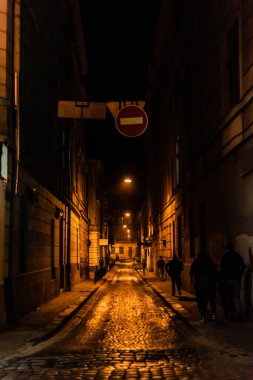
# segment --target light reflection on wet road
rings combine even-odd
[[[181,339],[178,332],[172,326],[175,317],[172,311],[169,310],[147,285],[143,282],[130,265],[121,265],[112,280],[108,282],[96,297],[96,303],[92,302],[92,306],[71,335],[71,346],[73,350],[96,349],[113,350],[161,350],[180,345]],[[68,337],[61,345],[60,350],[70,350],[70,340]]]

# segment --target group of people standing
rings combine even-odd
[[[200,314],[201,321],[204,322],[206,317],[208,304],[210,305],[211,313],[213,319],[216,319],[216,295],[217,285],[219,285],[220,293],[224,308],[225,314],[228,320],[239,321],[241,320],[241,304],[240,300],[241,286],[241,278],[246,268],[246,266],[242,258],[238,252],[236,252],[232,243],[228,243],[226,246],[226,251],[221,259],[220,271],[218,271],[210,256],[205,252],[200,252],[197,258],[193,262],[191,266],[190,273],[191,279],[194,283],[197,304]]]
[[[204,251],[200,252],[192,263],[190,270],[190,278],[194,285],[196,300],[200,314],[200,321],[204,322],[207,314],[209,304],[212,319],[216,319],[216,299],[217,287],[219,286],[221,297],[223,303],[225,314],[228,320],[237,321],[241,319],[240,308],[241,278],[246,268],[244,261],[238,252],[236,252],[232,243],[226,244],[226,251],[221,259],[220,271],[218,271],[212,259],[208,253]],[[172,284],[172,295],[175,296],[176,287],[180,296],[181,294],[181,274],[183,267],[182,261],[178,259],[175,254],[172,259],[166,265],[161,256],[157,263],[159,269],[162,268],[162,260],[164,264],[163,267],[171,278]]]

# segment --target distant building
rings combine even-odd
[[[115,209],[111,218],[111,239],[110,243],[111,251],[111,257],[114,259],[134,259],[138,253],[137,244],[138,239],[137,237],[138,233],[137,226],[137,219],[136,212],[132,210],[120,209]]]

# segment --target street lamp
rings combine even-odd
[[[128,177],[127,176],[124,180],[125,183],[131,183],[132,181],[132,179]]]

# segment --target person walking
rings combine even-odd
[[[221,271],[220,273],[224,291],[224,309],[227,319],[241,321],[241,300],[240,296],[241,290],[241,278],[246,268],[246,266],[240,254],[236,252],[232,243],[228,243],[226,246],[226,251],[222,257],[221,262]]]
[[[142,263],[143,275],[145,275],[146,267],[146,260],[145,255],[142,259]]]
[[[157,265],[159,272],[159,276],[163,282],[164,280],[165,266],[165,262],[162,256],[161,255],[158,261],[157,260]]]
[[[102,257],[99,259],[99,265],[100,269],[102,269],[104,265],[104,261]]]
[[[168,261],[168,262],[165,267],[166,271],[170,277],[171,278],[172,286],[172,296],[175,296],[176,288],[177,287],[178,294],[181,295],[181,273],[183,269],[183,265],[182,261],[178,259],[176,254],[174,254],[172,259]]]
[[[207,305],[209,304],[211,309],[212,319],[215,320],[216,318],[216,287],[218,272],[210,256],[204,251],[198,253],[198,255],[193,262],[190,269],[191,282],[194,282],[195,294],[199,312],[200,312],[200,321],[204,322],[206,317],[207,311]]]

